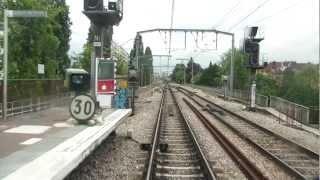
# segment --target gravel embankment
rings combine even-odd
[[[292,177],[282,170],[278,169],[282,168],[270,159],[266,158],[264,155],[257,151],[254,147],[249,144],[218,120],[213,117],[207,112],[203,111],[203,114],[221,131],[222,131],[225,136],[232,142],[237,145],[238,148],[248,157],[250,161],[255,163],[256,166],[264,172],[264,175],[270,179],[295,179]],[[221,146],[215,142],[209,142],[207,138],[212,136],[207,130],[198,130],[203,133],[204,140],[204,144],[209,144],[209,145],[214,143],[218,146]],[[229,162],[223,165],[230,167],[235,166],[229,156],[224,153],[226,155],[220,156],[220,160],[224,162]],[[211,147],[207,153],[210,157],[215,155],[219,152],[220,154],[220,148],[223,152],[223,148]],[[193,101],[189,100],[194,106],[198,107]],[[235,170],[230,168],[226,170],[229,172],[231,169],[231,172]],[[186,113],[191,112],[191,110],[187,110],[186,106]],[[202,123],[198,121],[193,124],[200,124]],[[239,179],[239,177],[235,176],[237,177],[233,179]],[[180,98],[184,97],[180,94]],[[202,125],[198,125],[199,128]],[[233,173],[231,173],[237,175],[239,174]],[[237,166],[235,168],[239,169]],[[201,134],[200,137],[201,140]]]
[[[111,136],[103,142],[101,146],[96,149],[84,162],[65,179],[67,180],[99,180],[103,179],[112,180],[140,180],[144,171],[144,167],[148,156],[148,152],[143,151],[139,148],[141,143],[150,143],[151,141],[152,130],[157,116],[161,95],[159,91],[146,88],[144,89],[140,89],[137,93],[139,97],[136,101],[136,112],[134,116],[128,118],[128,120],[117,129],[115,136]]]
[[[320,146],[320,138],[309,132],[302,129],[295,128],[289,127],[279,123],[278,119],[272,116],[263,114],[258,112],[251,112],[244,110],[244,105],[236,102],[230,101],[225,101],[220,98],[204,93],[203,91],[198,89],[194,89],[190,87],[184,87],[188,89],[195,91],[200,95],[216,103],[221,106],[233,111],[234,112],[263,127],[281,136],[297,143],[315,152],[319,152]]]

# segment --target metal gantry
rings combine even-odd
[[[166,29],[168,28],[158,28],[154,29],[146,30],[142,31],[138,31],[137,34],[139,35],[147,33],[158,32],[169,32],[171,35],[173,31],[174,32],[181,32],[185,33],[185,45],[186,43],[186,34],[189,33],[216,33],[216,38],[218,34],[222,34],[224,35],[231,36],[232,40],[231,44],[231,58],[230,62],[231,66],[230,69],[229,88],[229,95],[231,95],[233,94],[234,76],[234,60],[235,42],[235,37],[234,33],[227,32],[214,29],[184,29],[180,28],[176,29],[172,28]],[[219,43],[216,40],[216,47],[218,47],[217,43]]]

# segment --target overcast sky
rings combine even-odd
[[[195,1],[187,0],[175,0],[174,28],[190,28],[207,29],[214,28],[221,30],[235,33],[236,37],[236,46],[239,47],[239,40],[243,35],[243,29],[247,26],[257,25],[261,27],[261,33],[265,38],[261,45],[261,54],[270,61],[276,60],[278,61],[291,60],[301,62],[311,62],[315,63],[319,62],[319,0],[222,0],[199,0]],[[123,45],[128,52],[133,45],[132,39],[135,37],[137,31],[145,30],[155,28],[170,28],[171,0],[124,0],[124,18],[120,25],[114,29],[114,41]],[[199,36],[188,34],[187,50],[184,50],[184,42],[181,34],[174,34],[173,53],[176,58],[181,58],[193,56],[196,60],[204,66],[208,65],[208,61],[219,62],[221,54],[226,51],[231,45],[231,39],[227,37],[218,36],[218,49],[215,51],[215,35],[211,34],[197,35]],[[83,2],[78,0],[67,0],[67,3],[70,7],[72,24],[72,36],[70,53],[77,52],[81,52],[82,47],[86,40],[89,26],[89,20],[82,14],[83,6]],[[167,54],[168,44],[168,35],[156,32],[157,33],[143,35],[145,47],[150,46],[154,54]],[[266,2],[263,6],[254,13],[239,24],[238,23],[251,12],[264,2]],[[198,49],[197,47],[194,39],[198,39]],[[208,50],[200,50],[199,48]]]

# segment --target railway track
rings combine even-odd
[[[152,150],[150,154],[149,162],[145,179],[149,180],[152,179],[200,179],[215,180],[216,176],[211,169],[210,165],[203,153],[188,122],[181,113],[180,108],[177,104],[171,91],[165,90],[160,109],[153,137]]]
[[[224,124],[249,143],[255,147],[263,153],[275,160],[279,165],[285,169],[292,175],[299,179],[308,179],[313,180],[319,176],[319,155],[299,145],[272,132],[253,123],[245,118],[218,105],[199,95],[184,88],[180,87],[177,89],[184,94],[201,108],[206,110],[212,115],[219,120]]]

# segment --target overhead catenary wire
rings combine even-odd
[[[228,12],[227,10],[227,13],[212,27],[215,29],[216,29],[222,25],[224,21],[228,18],[229,15],[233,13],[236,8],[241,4],[241,0],[240,0],[233,6],[232,7]]]
[[[272,18],[277,15],[289,10],[295,7],[301,3],[305,1],[300,0],[300,1],[297,2],[289,6],[287,6],[287,7],[280,10],[270,15],[264,17],[254,22],[256,24],[264,21],[268,19]]]
[[[247,15],[244,17],[234,25],[229,28],[229,32],[230,31],[236,27],[252,15],[256,12],[266,4],[270,1],[272,0],[266,0],[260,4]]]

